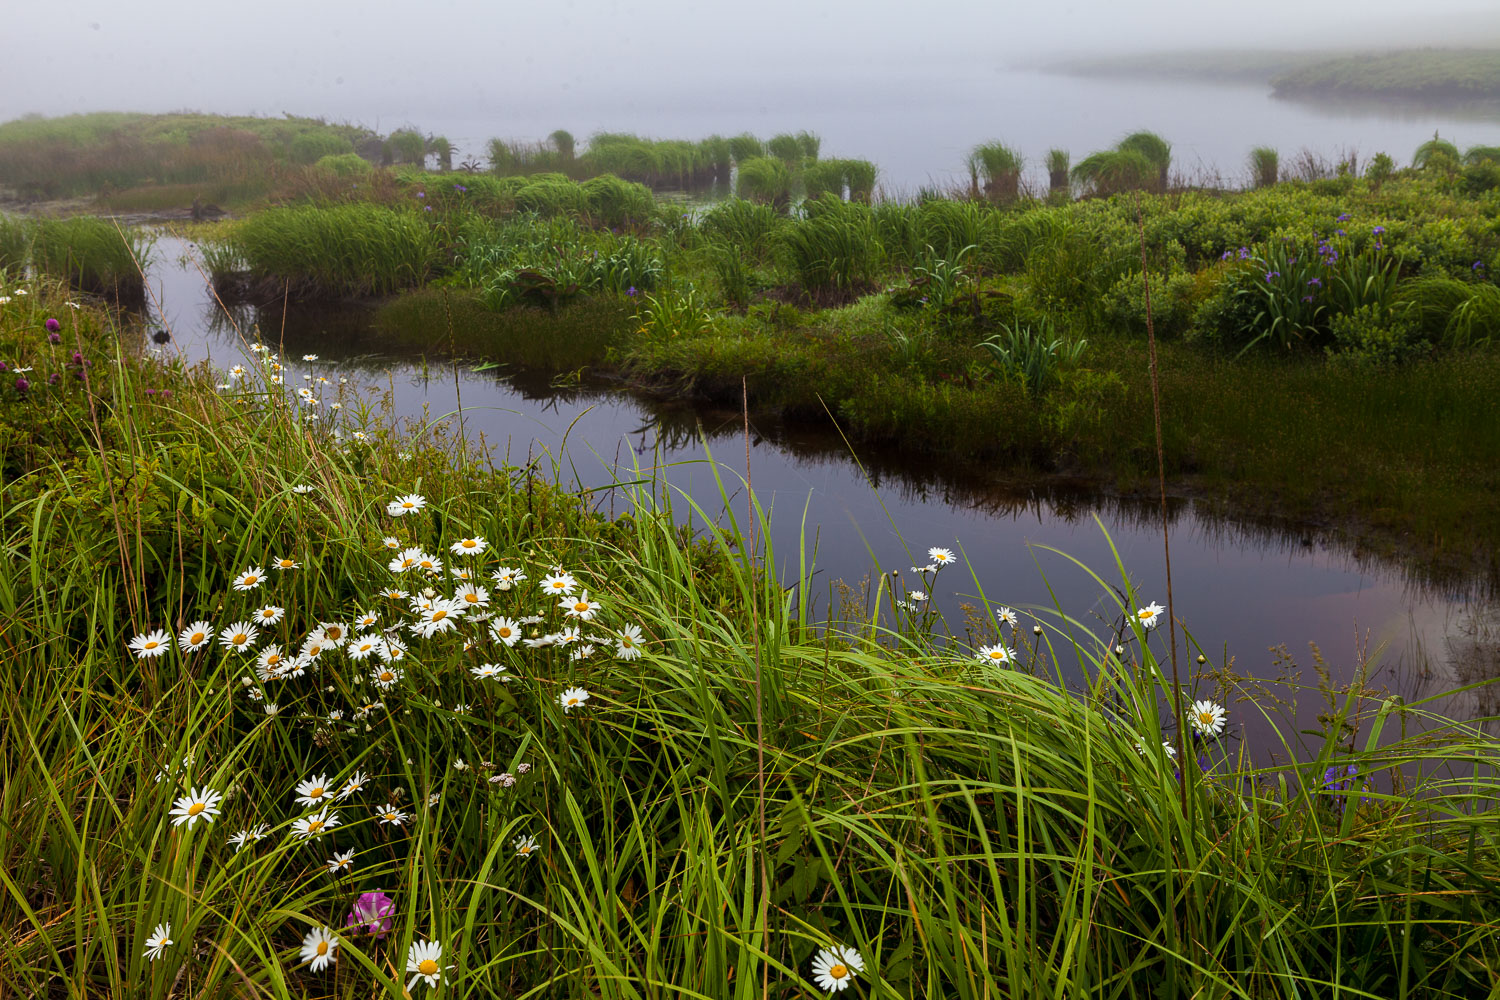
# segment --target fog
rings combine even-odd
[[[709,111],[719,102],[793,101],[805,107],[861,104],[877,80],[882,100],[893,90],[931,96],[961,79],[1063,53],[1123,53],[1198,47],[1336,48],[1358,45],[1471,44],[1500,38],[1500,15],[1472,0],[1429,0],[1418,19],[1407,0],[1225,2],[1221,0],[1079,0],[1058,4],[960,0],[931,6],[885,0],[763,0],[759,4],[631,3],[600,0],[534,2],[455,0],[427,4],[270,2],[228,5],[189,0],[151,0],[128,4],[64,1],[13,6],[6,16],[7,57],[0,65],[0,119],[101,109],[319,115],[386,128],[459,116],[501,117],[524,108],[528,113],[651,108]]]

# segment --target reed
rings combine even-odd
[[[369,204],[354,204],[273,208],[237,223],[226,239],[247,266],[251,279],[280,299],[282,291],[295,297],[319,298],[386,294],[420,285],[436,273],[441,262],[437,235],[416,212]]]
[[[1419,145],[1413,155],[1413,165],[1414,169],[1439,168],[1447,169],[1459,163],[1461,158],[1457,146],[1450,141],[1442,139],[1435,130],[1433,138]]]
[[[1262,146],[1253,148],[1249,155],[1250,169],[1254,187],[1261,188],[1274,186],[1279,181],[1279,157],[1276,149]]]
[[[1157,171],[1157,176],[1155,188],[1158,192],[1165,192],[1169,185],[1169,176],[1171,161],[1171,144],[1157,134],[1149,131],[1139,131],[1127,136],[1117,144],[1116,149],[1123,153],[1138,153],[1151,163]]]
[[[789,206],[791,193],[792,175],[785,162],[775,157],[758,157],[738,162],[736,193],[739,198],[771,206],[783,211]]]
[[[970,154],[968,161],[971,177],[983,182],[983,190],[986,197],[993,201],[1010,202],[1019,197],[1019,184],[1023,161],[1018,151],[999,142],[990,142],[976,146]]]
[[[39,272],[65,279],[77,289],[131,303],[141,303],[145,298],[143,272],[148,262],[154,240],[150,234],[133,227],[119,225],[108,219],[80,216],[66,219],[39,219],[31,224],[31,263]]]
[[[1065,197],[1070,193],[1069,173],[1070,169],[1070,155],[1067,150],[1055,148],[1048,151],[1045,162],[1049,177],[1049,192]]]

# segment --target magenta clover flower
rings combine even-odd
[[[360,894],[345,923],[345,928],[355,928],[375,935],[377,939],[383,937],[391,930],[392,922],[390,918],[394,911],[394,900],[381,892],[368,892]]]
[[[48,318],[45,323],[45,327],[49,332],[54,333],[58,332],[61,326],[60,322],[55,318]]]

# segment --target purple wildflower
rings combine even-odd
[[[1311,295],[1306,295],[1301,298],[1301,302],[1312,302],[1315,298]]]
[[[416,197],[425,199],[425,191],[420,191],[416,193]]]
[[[635,286],[630,286],[626,291],[626,295],[630,297],[635,297],[638,293],[638,292]]]
[[[1483,271],[1485,268],[1482,260],[1476,260],[1472,266],[1472,271]]]
[[[20,376],[16,379],[15,386],[18,392],[24,393],[29,389],[30,385],[29,381],[24,376]]]
[[[1349,220],[1351,216],[1346,212],[1341,214],[1337,216],[1336,221],[1340,222],[1344,222]]]
[[[59,331],[61,326],[60,322],[55,318],[48,318],[45,322],[45,326],[48,331],[52,333],[55,333]]]
[[[1246,260],[1250,258],[1251,254],[1249,248],[1241,246],[1238,252],[1238,258],[1241,260]]]
[[[467,187],[461,184],[454,183],[453,188],[462,193],[467,192]]]
[[[1233,251],[1227,250],[1221,255],[1221,261],[1228,261],[1232,259],[1233,255]]]
[[[7,364],[2,361],[0,361],[0,372],[4,372],[10,370]]]
[[[51,332],[48,336],[49,343],[54,344],[60,344],[61,340],[60,334],[56,332]]]
[[[1281,276],[1279,271],[1270,271],[1265,273],[1265,280],[1268,284],[1275,278]]]
[[[367,892],[360,895],[346,921],[345,928],[357,928],[362,931],[374,934],[377,939],[383,937],[391,930],[392,924],[390,918],[394,911],[394,900],[381,892]]]
[[[424,211],[428,211],[428,212],[432,211],[432,206],[430,205],[424,205]]]
[[[1372,232],[1375,235],[1381,235],[1386,231],[1385,227],[1377,225],[1378,226],[1373,227]]]
[[[1322,283],[1320,278],[1314,277],[1307,282],[1308,287],[1321,287]]]
[[[60,378],[60,373],[54,372],[48,376],[48,385],[56,385]]]

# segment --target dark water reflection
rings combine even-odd
[[[1104,633],[1118,614],[1113,595],[1078,563],[1119,587],[1118,557],[1144,601],[1167,599],[1158,504],[1089,491],[1078,484],[1009,481],[975,470],[903,462],[877,448],[849,449],[832,428],[752,423],[749,473],[760,502],[771,509],[771,541],[784,572],[795,576],[801,551],[818,566],[812,587],[818,613],[837,612],[851,589],[898,570],[897,585],[920,586],[909,571],[933,545],[953,548],[969,563],[940,573],[931,595],[956,633],[963,634],[964,605],[1007,604],[1053,622],[1060,611]],[[1419,566],[1375,559],[1352,552],[1316,529],[1266,518],[1230,517],[1204,503],[1179,498],[1170,505],[1173,585],[1183,663],[1199,652],[1242,675],[1276,678],[1288,653],[1313,682],[1314,643],[1335,682],[1347,682],[1370,659],[1369,684],[1409,698],[1423,697],[1494,675],[1500,668],[1500,614],[1474,581],[1436,581]],[[713,462],[731,495],[730,514],[744,520],[745,443],[742,415],[669,400],[646,399],[601,380],[554,389],[548,377],[381,354],[366,311],[353,306],[331,310],[292,309],[283,317],[241,309],[233,318],[240,330],[278,346],[292,386],[311,367],[293,359],[316,352],[316,369],[388,390],[398,418],[444,418],[456,432],[460,399],[465,439],[484,442],[497,461],[534,462],[590,495],[602,509],[624,510],[625,494],[607,486],[644,475],[674,496],[674,509],[688,517],[690,497],[710,520],[727,519]],[[160,322],[175,335],[167,349],[222,370],[245,359],[235,325],[212,303],[196,270],[173,262],[186,245],[166,239],[153,278],[161,304]],[[1466,715],[1494,713],[1496,691],[1460,695],[1436,707]],[[1296,725],[1309,729],[1319,703],[1308,691]],[[1253,741],[1267,736],[1257,723],[1244,732]],[[1166,629],[1151,638],[1165,658]]]

